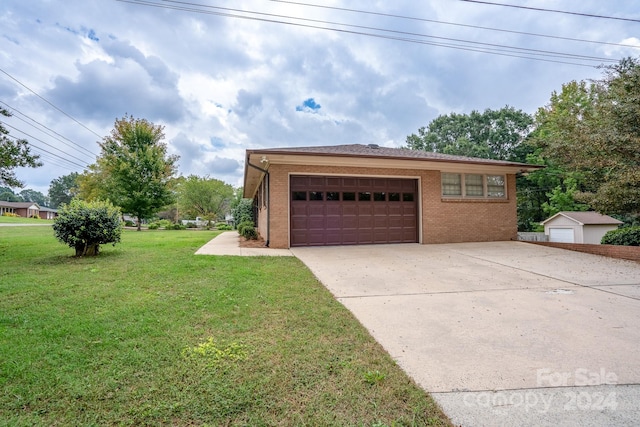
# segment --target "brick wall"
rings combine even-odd
[[[398,169],[341,167],[337,166],[282,165],[272,164],[269,169],[271,183],[270,194],[270,248],[289,248],[289,174],[319,174],[352,176],[397,176],[419,178],[422,184],[420,189],[422,200],[422,243],[449,243],[458,242],[516,240],[517,234],[515,175],[507,175],[507,190],[508,198],[504,200],[444,200],[441,195],[440,171]],[[266,238],[266,209],[260,211],[259,233]]]
[[[517,240],[517,223],[515,175],[507,175],[507,199],[477,200],[446,198],[442,198],[441,194],[440,171],[428,171],[428,180],[423,186],[423,243],[453,243],[479,241],[494,241]]]
[[[640,247],[636,246],[625,246],[611,245],[589,244],[567,243],[547,242],[526,242],[529,243],[569,250],[616,258],[636,261],[640,261]]]

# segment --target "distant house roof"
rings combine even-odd
[[[47,207],[40,207],[40,209],[39,210],[43,212],[53,212],[55,213],[59,210]]]
[[[39,210],[41,209],[39,205],[37,203],[33,202],[14,202],[0,201],[0,206],[15,208],[20,209],[29,209],[34,207]]]
[[[609,216],[601,214],[597,212],[590,211],[584,212],[560,212],[542,222],[542,226],[560,215],[576,222],[581,225],[618,225],[623,223],[623,222]]]

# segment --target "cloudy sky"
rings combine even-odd
[[[263,0],[194,0],[190,1],[140,0],[2,0],[0,7],[0,105],[15,114],[4,121],[13,136],[27,138],[45,163],[40,169],[18,169],[18,176],[28,187],[46,194],[51,180],[74,171],[81,172],[100,152],[98,141],[110,132],[116,119],[129,114],[164,126],[170,153],[179,155],[179,173],[214,177],[236,186],[242,185],[245,150],[251,148],[370,143],[393,147],[402,147],[407,136],[440,115],[511,106],[531,114],[549,101],[551,93],[570,81],[601,77],[598,65],[640,54],[640,7],[640,1],[499,0],[483,2],[464,0],[315,0],[285,1]]]

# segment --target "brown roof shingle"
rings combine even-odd
[[[564,211],[559,213],[562,215],[578,222],[585,225],[589,224],[593,225],[616,224],[622,224],[622,221],[620,221],[607,215],[604,215],[594,211],[576,212],[571,211],[571,212]]]
[[[492,164],[495,165],[538,167],[522,163],[480,158],[461,156],[430,152],[405,148],[392,148],[379,146],[375,144],[364,145],[362,144],[348,144],[346,145],[316,146],[310,147],[294,147],[247,150],[248,153],[274,154],[293,154],[310,155],[333,156],[354,156],[376,158],[375,157],[401,159],[443,161],[465,163]]]

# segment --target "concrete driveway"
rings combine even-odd
[[[498,242],[437,245],[418,244],[296,248],[291,251],[308,266],[322,283],[355,315],[407,373],[436,399],[456,425],[640,425],[640,264],[518,242]]]

